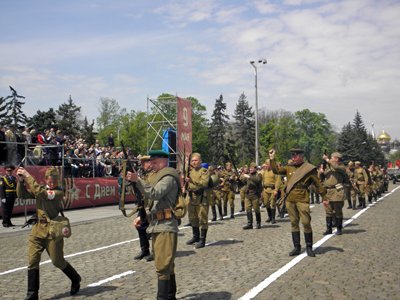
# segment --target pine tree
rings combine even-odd
[[[94,144],[96,139],[95,140],[94,131],[94,119],[90,125],[89,123],[86,116],[85,117],[82,126],[82,128],[81,133],[84,140],[89,144]]]
[[[219,164],[225,161],[224,151],[226,142],[225,138],[226,129],[228,124],[229,116],[225,113],[226,107],[226,103],[223,102],[223,95],[221,94],[219,98],[216,100],[213,113],[211,118],[211,122],[209,130],[209,134],[210,148],[211,159],[214,164]]]
[[[53,108],[50,108],[47,112],[38,110],[35,115],[28,119],[28,126],[35,129],[39,133],[43,132],[47,129],[49,129],[53,127],[57,127],[56,124],[57,124],[56,119],[56,114]]]
[[[60,130],[65,134],[72,136],[77,136],[80,130],[80,113],[81,107],[79,107],[74,104],[71,95],[66,103],[61,104],[56,112],[57,112],[57,119]]]
[[[241,164],[248,163],[254,159],[255,151],[255,124],[254,113],[248,102],[244,93],[242,93],[239,98],[238,102],[235,109],[233,117],[235,121],[233,125],[233,135],[235,139],[234,143],[238,153],[237,153]]]
[[[337,149],[343,156],[342,160],[346,162],[350,161],[354,161],[353,162],[357,160],[357,153],[355,153],[354,149],[349,147],[352,143],[353,135],[353,130],[351,125],[350,122],[347,125],[343,126],[341,132],[338,137]]]
[[[25,126],[28,120],[26,116],[22,111],[22,107],[25,103],[18,99],[25,99],[25,97],[23,96],[18,95],[15,89],[13,89],[10,85],[10,90],[12,91],[12,95],[8,96],[3,100],[7,102],[3,105],[5,112],[6,110],[6,115],[4,119],[5,123],[5,124],[15,126],[13,127],[17,128],[21,126]]]

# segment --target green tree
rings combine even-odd
[[[120,109],[120,106],[117,100],[105,97],[101,98],[100,99],[100,106],[99,111],[100,115],[98,116],[96,120],[99,131],[100,131],[108,127],[109,126],[114,125],[118,122],[116,122],[126,111]]]
[[[38,132],[43,132],[47,129],[54,127],[56,127],[56,114],[53,108],[51,108],[47,111],[42,111],[38,110],[35,115],[28,119],[28,126],[34,128]]]
[[[66,103],[61,104],[56,112],[58,116],[56,116],[59,129],[64,133],[71,136],[75,137],[79,134],[80,130],[80,113],[81,107],[76,106],[70,95]]]
[[[233,119],[234,117],[233,130],[234,142],[240,164],[250,163],[250,161],[254,160],[255,150],[255,124],[254,113],[248,102],[244,93],[242,93],[239,98],[234,112]]]
[[[17,128],[21,126],[25,126],[28,120],[28,119],[22,110],[22,106],[26,103],[19,99],[25,99],[25,97],[23,96],[18,95],[16,91],[10,86],[11,92],[12,90],[12,95],[8,96],[7,97],[3,99],[3,103],[1,103],[4,108],[3,110],[6,114],[4,118],[4,123],[8,125],[11,125]]]
[[[225,161],[225,150],[226,139],[225,134],[228,123],[229,117],[225,112],[226,108],[226,103],[223,102],[223,96],[222,93],[215,103],[214,110],[211,117],[211,123],[209,129],[209,134],[210,148],[211,159],[214,164],[218,164]]]
[[[89,125],[89,123],[86,116],[85,117],[82,126],[81,132],[81,136],[83,137],[88,144],[94,144],[96,139],[94,133],[94,119]]]

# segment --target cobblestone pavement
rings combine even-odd
[[[365,211],[354,220],[348,219],[361,211],[343,209],[348,223],[342,236],[333,236],[316,249],[317,258],[305,257],[292,267],[275,280],[266,288],[253,295],[257,299],[400,299],[400,261],[397,256],[400,237],[400,188]],[[263,209],[262,214],[263,229],[243,231],[241,227],[246,223],[246,215],[239,213],[232,219],[210,223],[206,248],[197,249],[184,243],[191,237],[191,229],[183,226],[180,231],[176,264],[178,299],[250,299],[248,292],[294,260],[287,254],[292,248],[289,219],[285,218],[274,225],[265,223],[266,213]],[[116,206],[65,212],[72,221],[73,236],[65,241],[64,251],[67,259],[82,276],[81,291],[73,299],[154,299],[156,292],[156,278],[153,262],[133,261],[133,256],[139,252],[139,244],[136,230],[131,227],[132,219],[123,217]],[[28,230],[8,229],[0,231],[0,294],[2,299],[23,299],[26,292],[26,263]],[[47,253],[42,254],[40,299],[69,299],[69,281],[62,272],[49,263]],[[322,239],[325,226],[325,217],[322,205],[316,204],[312,209],[312,223],[314,231],[314,243]],[[15,224],[22,224],[24,217],[12,219]],[[236,211],[240,201],[236,198]],[[302,243],[304,249],[304,239],[302,235]]]

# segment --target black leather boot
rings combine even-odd
[[[276,213],[276,209],[271,209],[271,224],[275,224],[276,222],[275,217]]]
[[[256,218],[256,222],[257,226],[256,227],[257,229],[261,229],[261,213],[259,212],[257,213],[255,213]]]
[[[356,210],[357,206],[356,205],[356,200],[353,200],[353,202],[352,209],[355,210]]]
[[[271,222],[271,209],[269,207],[265,210],[267,210],[267,218],[265,222],[267,223]]]
[[[295,256],[300,254],[301,253],[300,236],[300,232],[292,232],[292,239],[294,247],[294,248],[289,254],[289,256]]]
[[[71,285],[70,294],[73,295],[77,294],[80,289],[81,276],[80,278],[80,276],[74,268],[68,263],[66,268],[62,270],[68,277],[71,281]]]
[[[39,284],[39,269],[30,269],[32,270],[28,270],[28,285],[27,294],[25,298],[25,300],[38,300]]]
[[[315,254],[313,250],[312,251],[313,239],[313,233],[311,232],[309,233],[304,233],[305,240],[306,246],[306,251],[308,256],[311,257],[315,257]]]
[[[188,245],[191,245],[197,243],[195,242],[199,242],[200,238],[200,234],[199,227],[192,227],[193,237],[185,243]]]
[[[347,209],[352,209],[353,208],[352,205],[351,199],[348,199],[348,205]]]
[[[168,300],[176,300],[176,293],[177,289],[176,284],[176,279],[175,274],[171,274],[170,277],[169,283]]]
[[[241,208],[239,212],[244,212],[245,210],[245,208],[244,205],[245,207],[244,203],[245,205],[244,201],[241,201]]]
[[[150,255],[149,246],[150,248],[148,237],[146,231],[147,230],[139,229],[138,232],[139,236],[139,240],[141,249],[141,252],[133,258],[136,260],[140,260],[149,255]]]
[[[223,205],[225,206],[222,208],[224,208],[223,212],[223,216],[227,216],[227,205]]]
[[[231,214],[230,217],[232,219],[234,219],[234,207],[230,207]]]
[[[211,220],[212,221],[216,221],[217,216],[216,211],[216,209],[214,205],[211,207],[212,212],[212,216],[213,216]]]
[[[342,231],[343,225],[342,226],[343,220],[343,218],[337,218],[337,230],[336,235],[342,235]]]
[[[157,296],[157,300],[168,300],[169,290],[169,285],[170,281],[168,280],[162,280],[158,279],[158,285]]]
[[[207,229],[201,229],[200,240],[199,242],[195,244],[195,248],[204,248],[206,243]]]
[[[336,215],[333,215],[332,218],[332,228],[336,227],[337,225],[336,224],[337,222]]]
[[[366,200],[364,199],[362,199],[362,203],[360,204],[362,204],[362,208],[366,208]]]
[[[221,205],[216,206],[218,207],[218,211],[220,216],[219,219],[219,220],[223,220],[223,216],[222,207]]]
[[[326,225],[327,229],[326,230],[323,234],[324,235],[332,234],[332,217],[326,217]]]
[[[251,211],[249,212],[247,212],[247,222],[248,220],[247,226],[246,224],[243,228],[244,230],[253,229],[253,216]]]

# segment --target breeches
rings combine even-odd
[[[35,269],[39,269],[39,265],[41,257],[42,251],[46,250],[54,266],[62,270],[66,268],[67,264],[66,260],[64,258],[63,248],[64,242],[63,238],[57,242],[51,239],[45,239],[39,238],[30,234],[28,244],[28,270]]]
[[[191,223],[193,227],[199,227],[202,229],[208,229],[208,216],[209,206],[208,204],[204,204],[194,205],[189,203],[188,208],[188,214],[189,220]]]
[[[276,197],[275,197],[273,192],[271,193],[264,190],[263,193],[263,201],[264,205],[268,208],[275,209],[276,207]]]
[[[303,225],[304,231],[306,233],[310,233],[312,232],[311,221],[310,208],[308,203],[295,202],[291,202],[287,201],[286,204],[286,208],[288,212],[291,224],[291,228],[292,232],[300,232],[299,223],[300,221]]]
[[[233,192],[234,191],[221,191],[221,198],[223,202],[224,206],[227,206],[228,201],[231,208],[235,207],[234,206],[234,200],[235,196]]]
[[[159,233],[152,233],[152,243],[154,254],[154,258],[156,270],[157,275],[160,280],[169,280],[171,274],[174,274],[174,262],[176,254],[177,246],[177,233],[169,232],[163,232]]]
[[[327,207],[325,207],[326,216],[328,217],[332,217],[335,216],[338,218],[343,218],[343,213],[342,209],[344,205],[344,201],[329,201]]]
[[[260,205],[259,200],[258,198],[252,199],[245,198],[245,206],[246,212],[252,212],[252,209],[254,209],[255,213],[259,213],[260,211]]]

